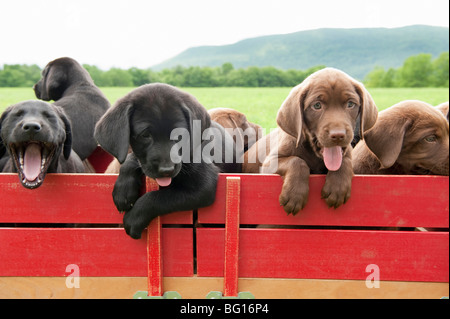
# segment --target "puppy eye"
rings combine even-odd
[[[144,131],[144,132],[140,134],[140,138],[147,139],[151,139],[152,137],[152,136],[148,131]]]
[[[313,103],[312,108],[316,110],[320,110],[322,107],[321,103],[319,102],[318,102],[314,104]]]
[[[357,104],[351,101],[350,100],[347,104],[347,107],[350,109],[355,107],[356,105]]]
[[[436,135],[432,135],[425,137],[424,140],[429,143],[433,143],[437,141],[437,139]]]
[[[151,141],[153,137],[152,136],[150,132],[150,130],[146,129],[141,132],[142,133],[137,134],[135,138],[146,141]]]
[[[16,112],[15,115],[16,117],[20,117],[24,115],[24,111],[22,110],[20,110]]]

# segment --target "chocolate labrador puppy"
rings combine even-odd
[[[103,94],[95,85],[90,75],[78,62],[71,58],[65,57],[50,61],[42,72],[42,77],[34,86],[34,90],[37,98],[46,101],[55,100],[54,104],[64,109],[72,124],[73,148],[82,160],[86,159],[94,151],[97,146],[94,136],[94,132],[95,124],[111,105]]]
[[[10,157],[2,172],[18,172],[20,182],[25,187],[31,189],[37,188],[42,184],[47,173],[84,173],[83,163],[76,153],[71,150],[71,125],[63,110],[59,107],[42,101],[26,101],[11,106],[6,109],[0,118],[1,136],[1,144],[5,146],[0,148],[0,155],[8,150]]]
[[[218,123],[226,129],[232,130],[233,134],[233,138],[235,142],[237,147],[242,147],[243,149],[241,156],[262,136],[261,132],[262,128],[257,124],[248,121],[245,114],[233,109],[229,108],[216,108],[208,110],[212,120]]]
[[[368,131],[364,135],[364,140],[357,145],[353,152],[353,167],[356,174],[418,174],[449,175],[449,123],[441,111],[424,102],[411,100],[401,102],[379,113],[377,123]]]
[[[191,210],[211,205],[215,199],[216,187],[219,169],[214,163],[216,153],[210,157],[211,143],[222,146],[220,137],[210,138],[211,133],[220,133],[216,128],[212,129],[210,117],[204,107],[191,95],[169,85],[163,84],[149,84],[137,88],[121,99],[101,118],[96,127],[95,136],[101,146],[117,158],[121,165],[119,175],[113,190],[113,199],[118,211],[126,211],[123,221],[127,234],[136,239],[141,237],[142,231],[155,217],[177,211]],[[155,179],[160,186],[159,190],[147,193],[139,198],[143,175]],[[127,153],[131,145],[132,153]]]
[[[293,89],[282,105],[277,116],[278,129],[262,138],[245,154],[244,159],[243,171],[251,173],[277,173],[283,177],[283,185],[279,200],[285,211],[289,214],[295,214],[307,204],[309,190],[309,174],[327,174],[325,184],[322,190],[322,197],[330,207],[338,207],[346,202],[350,196],[353,173],[351,158],[352,144],[356,132],[364,132],[375,124],[377,117],[377,108],[369,93],[362,84],[340,70],[327,68],[314,73]],[[254,153],[259,153],[255,162],[251,163],[249,159],[255,159]],[[260,155],[267,152],[268,156]]]

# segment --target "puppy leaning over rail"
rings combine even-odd
[[[353,167],[356,174],[389,174],[394,175],[405,174],[422,175],[426,174],[439,175],[449,175],[449,125],[442,111],[424,102],[412,100],[401,102],[387,109],[380,112],[377,122],[364,136],[364,140],[357,145],[353,152]]]
[[[47,173],[84,173],[84,167],[82,161],[72,149],[72,142],[70,122],[61,108],[43,101],[26,101],[8,107],[1,116],[0,123],[1,132],[0,145],[0,157],[8,150],[10,157],[2,172],[18,172],[20,182],[25,188],[33,189],[41,186]]]
[[[220,164],[221,173],[238,173],[242,172],[241,164],[235,159],[242,157],[243,152],[247,150],[258,138],[259,125],[248,122],[244,114],[232,109],[226,108],[217,108],[208,110],[208,114],[210,115],[213,125],[220,131],[223,138],[224,138],[223,149],[235,146],[234,150],[230,149],[226,152],[233,152],[235,160],[231,163]],[[107,168],[105,172],[107,174],[117,174],[120,170],[120,164],[117,159],[114,159]],[[231,136],[226,132],[231,129]],[[230,142],[233,137],[234,143]]]
[[[219,168],[215,163],[222,160],[219,153],[223,139],[219,136],[222,131],[213,126],[206,110],[193,96],[167,84],[149,84],[137,88],[121,99],[104,115],[96,125],[95,136],[101,146],[117,158],[122,165],[113,192],[113,200],[119,211],[126,211],[123,221],[126,232],[133,238],[140,238],[143,230],[155,217],[177,211],[191,210],[211,205],[215,199]],[[161,186],[159,190],[139,196],[143,175],[153,178]],[[213,138],[211,142],[201,141],[207,135],[211,140],[211,134]],[[128,155],[129,145],[133,152]],[[210,157],[212,148],[215,156]],[[230,135],[230,143],[234,143]],[[233,153],[233,144],[230,151]]]
[[[327,174],[325,184],[322,190],[322,196],[329,207],[337,207],[345,203],[350,196],[353,173],[351,159],[352,143],[355,137],[360,135],[375,124],[377,117],[377,111],[375,103],[369,93],[362,84],[340,70],[327,68],[314,73],[293,89],[282,105],[278,112],[277,121],[279,128],[259,140],[244,156],[243,172],[250,173],[277,173],[283,177],[283,185],[279,201],[287,213],[295,214],[305,207],[308,199],[310,174]]]

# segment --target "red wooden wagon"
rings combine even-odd
[[[234,296],[241,292],[248,292],[256,298],[440,298],[449,296],[449,178],[437,176],[354,176],[352,194],[348,203],[337,209],[329,209],[319,195],[326,176],[311,176],[308,206],[296,216],[287,216],[277,201],[283,181],[276,175],[220,175],[216,201],[212,206],[192,212],[179,212],[155,220],[141,240],[134,240],[128,237],[120,226],[122,219],[113,204],[111,194],[117,175],[87,175],[49,174],[41,187],[35,190],[23,189],[15,174],[0,174],[0,298],[132,298],[138,290],[151,295],[160,295],[168,291],[175,291],[183,298],[205,298],[211,291],[218,291],[219,295]],[[147,186],[150,191],[154,184],[148,182]]]

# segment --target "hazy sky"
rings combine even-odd
[[[93,64],[105,69],[112,67],[128,68],[133,66],[146,68],[172,57],[192,46],[230,44],[246,38],[271,34],[280,34],[320,28],[398,27],[415,24],[423,24],[449,27],[449,0],[317,0],[313,1],[295,0],[159,0],[75,0],[0,0],[0,68],[5,64],[37,64],[42,67],[55,58],[69,56],[77,59],[80,63]]]

